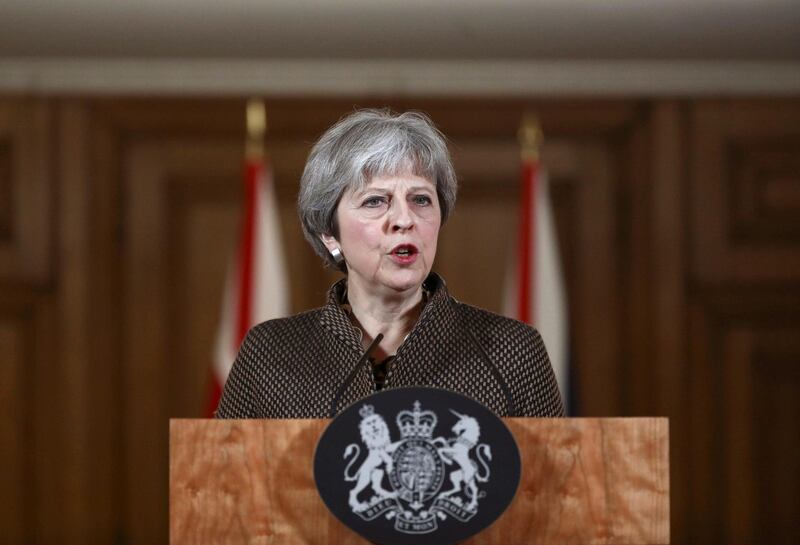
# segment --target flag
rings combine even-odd
[[[245,161],[244,198],[240,237],[235,259],[229,265],[224,290],[220,320],[212,356],[212,373],[211,388],[206,415],[211,417],[216,409],[226,380],[240,345],[249,329],[260,322],[288,314],[288,288],[279,225],[279,218],[272,177],[268,163],[260,154],[256,154]]]
[[[569,390],[567,305],[558,246],[557,234],[552,209],[546,172],[534,154],[526,153],[523,158],[522,168],[518,234],[516,250],[510,262],[505,293],[505,315],[533,325],[542,336],[559,385],[561,395],[567,407]]]

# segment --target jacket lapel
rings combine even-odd
[[[343,279],[334,284],[329,291],[327,303],[323,308],[320,318],[320,324],[339,342],[353,351],[360,356],[363,351],[361,340],[358,330],[354,327],[345,311],[341,305],[342,297],[345,289],[346,281]]]

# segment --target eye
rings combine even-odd
[[[369,208],[376,208],[381,206],[385,202],[385,198],[381,196],[369,196],[362,202],[362,206]]]
[[[420,195],[414,195],[412,198],[413,203],[420,206],[427,206],[432,204],[432,199],[427,195],[422,194]]]

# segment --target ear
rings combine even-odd
[[[327,234],[320,234],[319,236],[323,243],[330,253],[335,247],[341,249],[338,240],[331,235]]]

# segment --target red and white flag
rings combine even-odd
[[[212,361],[212,386],[206,415],[211,416],[216,409],[224,385],[242,341],[251,327],[265,320],[286,316],[288,312],[288,288],[280,232],[280,222],[271,173],[266,159],[259,157],[247,158],[245,166],[244,198],[240,237],[235,259],[229,266],[225,285],[220,319]]]
[[[567,304],[558,246],[557,234],[551,204],[547,177],[542,165],[534,158],[524,158],[522,166],[522,185],[516,253],[512,257],[507,277],[507,286],[505,292],[505,314],[536,327],[543,339],[558,382],[562,398],[567,405],[568,381],[568,337]]]

